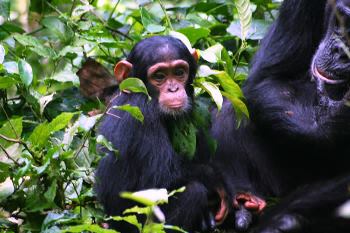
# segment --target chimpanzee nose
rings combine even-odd
[[[180,88],[176,85],[171,85],[170,87],[169,85],[168,91],[171,92],[177,92],[179,89]]]

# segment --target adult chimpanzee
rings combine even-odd
[[[350,60],[349,56],[350,0],[285,0],[281,7],[279,17],[270,29],[254,59],[249,77],[243,88],[250,111],[250,118],[244,127],[236,128],[234,112],[230,104],[226,103],[216,118],[212,130],[213,134],[218,140],[219,146],[216,158],[217,170],[224,171],[225,181],[232,201],[236,207],[249,205],[252,199],[239,194],[236,190],[254,193],[266,197],[281,197],[283,201],[269,212],[256,231],[265,233],[296,232],[311,233],[350,232],[350,220],[342,218],[337,211],[339,206],[349,199],[350,172],[350,108],[348,104],[350,97]]]
[[[191,54],[185,45],[178,39],[168,36],[157,36],[141,40],[132,50],[126,60],[120,61],[116,66],[114,71],[116,77],[119,82],[128,77],[142,78],[153,100],[149,100],[145,94],[118,92],[116,97],[112,99],[109,109],[99,127],[99,132],[107,138],[119,152],[118,156],[109,150],[107,156],[102,159],[96,173],[96,189],[97,195],[108,215],[120,215],[127,208],[136,204],[119,197],[121,191],[136,191],[151,188],[165,188],[170,191],[185,186],[186,190],[170,200],[168,205],[161,206],[165,214],[167,223],[178,225],[189,231],[209,229],[225,218],[226,208],[224,201],[218,211],[214,210],[215,217],[209,209],[208,197],[212,195],[224,198],[219,179],[208,164],[210,158],[198,154],[191,160],[187,159],[185,155],[177,153],[173,148],[169,133],[169,125],[176,123],[191,114],[193,103],[193,91],[192,82],[196,73],[196,53]],[[144,115],[144,123],[140,123],[128,113],[111,108],[127,104],[138,106]],[[130,224],[113,222],[111,226],[122,232],[134,232]]]

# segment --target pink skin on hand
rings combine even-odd
[[[237,209],[239,209],[242,204],[246,209],[251,211],[255,213],[261,213],[264,209],[266,206],[266,201],[252,194],[248,193],[240,193],[238,194],[237,194],[233,201],[233,206]]]

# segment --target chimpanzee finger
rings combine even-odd
[[[253,216],[251,212],[246,209],[243,204],[242,204],[238,210],[236,210],[235,215],[235,229],[240,232],[246,232],[250,226],[253,220]]]

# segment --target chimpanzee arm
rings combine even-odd
[[[350,221],[338,215],[338,208],[348,200],[349,200],[350,196],[348,189],[348,185],[350,182],[350,176],[346,176],[348,177],[336,179],[321,183],[307,186],[299,189],[287,197],[283,201],[266,213],[264,217],[261,221],[262,224],[253,232],[260,233],[267,233],[271,232],[278,233],[290,233],[294,232],[303,233],[337,233],[348,232],[350,225]]]

